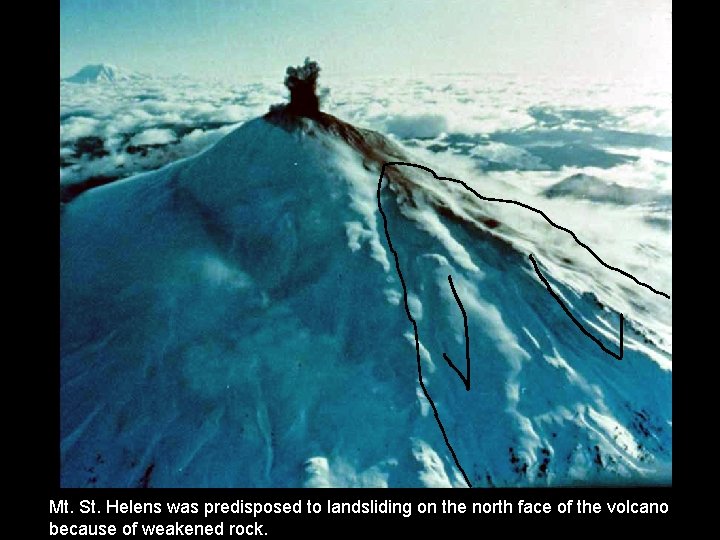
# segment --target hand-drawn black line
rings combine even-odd
[[[463,317],[464,326],[465,342],[466,370],[466,376],[464,376],[460,370],[456,366],[445,352],[443,352],[443,357],[449,365],[458,375],[465,385],[466,391],[470,391],[470,376],[471,372],[470,357],[469,335],[467,315],[454,286],[451,275],[448,275],[448,279],[452,293],[459,307]]]
[[[477,197],[483,200],[493,202],[500,202],[512,204],[528,209],[540,215],[552,226],[569,234],[575,241],[579,245],[588,251],[600,264],[609,269],[617,272],[631,279],[637,284],[650,290],[654,293],[670,299],[669,295],[639,280],[631,274],[619,268],[610,265],[606,263],[588,246],[581,241],[574,232],[569,229],[555,223],[542,211],[527,204],[512,200],[489,197],[482,195],[468,185],[463,181],[447,177],[438,176],[432,169],[422,165],[405,162],[385,162],[382,166],[379,184],[385,173],[385,169],[389,166],[405,166],[412,167],[424,170],[432,174],[435,179],[447,181],[458,184]]]
[[[540,271],[537,262],[531,253],[529,257],[534,267],[535,271],[549,292],[568,316],[582,332],[592,340],[605,352],[618,360],[622,360],[624,353],[624,339],[623,335],[624,319],[624,315],[620,312],[620,323],[619,354],[614,352],[606,347],[600,340],[589,332],[573,315],[559,297],[552,289],[548,281]]]
[[[394,257],[396,269],[400,280],[403,291],[404,304],[406,315],[413,327],[414,333],[418,379],[422,392],[432,408],[434,416],[443,436],[446,445],[451,454],[456,465],[468,486],[472,487],[470,480],[462,467],[454,450],[450,443],[444,427],[440,419],[438,410],[427,389],[423,381],[420,351],[420,343],[417,323],[411,313],[408,302],[408,293],[406,284],[400,267],[399,256],[393,245],[389,234],[387,217],[382,207],[381,200],[381,186],[384,169],[384,164],[383,167],[377,189],[378,208],[383,219],[383,223],[388,246]]]
[[[382,207],[381,198],[382,182],[387,166],[408,166],[418,168],[431,173],[435,179],[445,180],[459,184],[474,195],[483,200],[494,202],[503,202],[517,205],[530,210],[539,214],[552,226],[570,234],[575,241],[586,250],[605,267],[618,272],[644,287],[659,295],[670,298],[668,294],[657,290],[651,286],[642,282],[627,272],[609,265],[600,259],[598,255],[578,239],[574,232],[555,223],[543,212],[526,204],[510,200],[487,197],[481,195],[462,181],[446,177],[439,176],[431,169],[422,165],[404,162],[385,162],[382,166],[377,187],[377,194],[378,208],[383,220],[383,225],[388,246],[394,257],[396,270],[402,286],[405,311],[408,319],[413,326],[415,343],[417,372],[420,386],[423,393],[432,408],[435,419],[439,427],[446,445],[451,454],[455,464],[469,487],[472,485],[453,448],[440,418],[438,410],[423,381],[418,326],[410,311],[408,300],[407,286],[400,267],[399,256],[392,243],[390,236],[387,217]],[[466,315],[449,276],[449,281],[455,297],[463,313],[465,321],[466,337],[467,380],[463,376],[445,354],[443,356],[450,365],[466,383],[466,389],[469,390],[470,373],[469,354],[469,340]],[[606,348],[580,325],[561,302],[563,308],[584,333],[593,339],[607,353],[617,358],[616,354]],[[620,338],[620,359],[623,353],[623,324],[624,318],[621,313]],[[559,300],[542,276],[538,271],[541,278],[546,284],[552,295]],[[531,259],[534,265],[534,260],[531,255]]]

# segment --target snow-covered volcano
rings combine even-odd
[[[110,64],[103,63],[99,64],[94,64],[86,65],[73,75],[62,80],[69,82],[83,84],[94,83],[112,83],[120,81],[126,81],[141,77],[138,75]]]
[[[240,126],[202,154],[86,192],[64,208],[61,223],[61,478],[62,486],[466,486],[458,462],[473,486],[632,484],[670,482],[672,454],[671,357],[671,303],[602,266],[568,236],[522,208],[479,201],[460,188],[416,167],[391,166],[378,184],[384,161],[412,161],[412,156],[379,134],[355,128],[327,114],[303,119],[279,110]],[[530,252],[576,318],[617,351],[618,313],[625,314],[624,359],[616,361],[580,332],[546,290],[527,258]],[[420,385],[413,328],[405,311],[403,290],[378,207],[378,194],[408,291],[407,306],[417,324],[423,381],[458,459],[453,458]],[[444,352],[463,369],[465,343],[462,316],[448,283],[449,274],[467,313],[473,383],[469,392],[443,358]]]

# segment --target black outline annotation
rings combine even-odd
[[[420,386],[433,411],[434,416],[453,459],[468,486],[472,485],[457,456],[450,442],[444,427],[440,419],[438,410],[423,381],[418,326],[409,309],[407,287],[400,266],[398,254],[394,247],[389,233],[387,217],[382,207],[381,198],[382,182],[387,166],[408,166],[424,170],[432,174],[435,179],[452,182],[460,185],[479,199],[492,202],[501,202],[517,205],[539,214],[552,226],[569,234],[576,243],[588,251],[600,264],[629,278],[637,284],[648,289],[654,293],[669,299],[669,295],[639,280],[629,273],[606,263],[588,246],[578,239],[574,232],[553,222],[543,211],[521,202],[483,196],[461,180],[439,176],[430,168],[417,164],[405,162],[385,162],[382,166],[377,187],[377,196],[378,208],[382,216],[385,234],[388,246],[394,257],[397,273],[402,286],[405,310],[408,319],[413,326],[415,343],[418,378]],[[547,280],[540,271],[535,259],[531,253],[529,257],[538,276],[549,292],[580,330],[591,339],[606,353],[619,360],[623,358],[623,336],[624,316],[620,313],[620,354],[616,353],[608,349],[575,318],[551,287]],[[470,391],[470,371],[469,338],[467,315],[453,284],[452,278],[449,274],[448,280],[454,297],[463,315],[466,350],[466,374],[464,375],[444,352],[442,356],[463,382],[466,390]]]

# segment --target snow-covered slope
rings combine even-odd
[[[138,75],[119,68],[113,65],[104,63],[96,64],[86,65],[73,75],[62,80],[69,82],[85,84],[90,83],[114,83],[114,82],[131,80],[140,77]]]
[[[378,181],[382,162],[412,160],[405,152],[380,136],[327,117],[285,123],[272,116],[247,122],[200,155],[84,193],[63,210],[61,232],[61,481],[63,486],[466,486],[419,385],[413,329],[405,313],[403,291],[378,210]],[[667,482],[671,476],[672,442],[670,302],[603,268],[563,233],[522,209],[479,202],[459,188],[416,168],[391,166],[380,187],[382,206],[408,289],[408,306],[418,325],[423,379],[459,460],[473,486]],[[605,354],[576,328],[539,281],[527,257],[532,252],[555,289],[578,319],[617,351],[618,311],[625,314],[625,356],[620,362]],[[450,274],[467,313],[473,383],[469,392],[441,357],[444,351],[461,366],[464,355],[463,319],[447,282]]]

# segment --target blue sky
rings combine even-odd
[[[671,0],[204,0],[60,0],[60,75],[68,76],[87,63],[107,62],[136,71],[167,75],[182,73],[192,76],[243,79],[280,74],[288,64],[299,64],[306,55],[318,60],[326,73],[388,76],[454,72],[541,72],[556,76],[567,74],[591,74],[614,78],[659,76],[668,79],[671,71]]]

